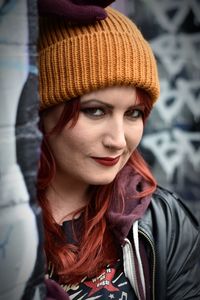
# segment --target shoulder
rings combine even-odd
[[[158,299],[177,299],[177,295],[181,297],[179,299],[185,299],[182,295],[189,295],[189,299],[193,299],[194,295],[200,296],[199,273],[199,260],[200,238],[200,233],[199,222],[190,209],[177,195],[159,186],[153,195],[151,203],[144,216],[139,222],[139,229],[145,233],[151,241],[154,249],[157,273],[160,276],[156,278],[157,286],[159,286],[158,292]],[[161,297],[159,296],[160,290],[167,291],[167,296]],[[191,279],[189,284],[188,282],[188,274]]]
[[[153,212],[155,217],[163,218],[169,221],[177,220],[177,221],[182,219],[186,220],[187,219],[192,225],[198,229],[199,229],[200,223],[199,225],[199,220],[197,218],[194,214],[189,206],[189,200],[187,204],[175,193],[168,190],[160,186],[158,186],[156,190],[152,196],[151,203],[149,209],[149,210]]]
[[[199,221],[193,213],[188,204],[182,201],[178,195],[162,187],[158,186],[156,190],[152,196],[151,203],[145,214],[141,220],[140,219],[139,224],[154,240],[155,238],[155,230],[157,233],[157,237],[159,234],[164,237],[165,237],[169,240],[173,240],[177,235],[186,237],[188,239],[195,239],[195,237],[199,236],[200,228]],[[190,232],[190,237],[188,236],[188,232]]]

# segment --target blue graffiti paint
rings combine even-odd
[[[4,1],[1,7],[0,8],[0,18],[1,20],[1,16],[5,15],[10,11],[13,9],[17,2],[16,0],[4,0]]]
[[[23,71],[28,69],[27,62],[25,61],[21,62],[15,61],[10,61],[6,60],[2,61],[0,59],[0,69],[13,69],[19,71]]]
[[[6,247],[8,244],[9,239],[12,231],[13,230],[13,226],[9,226],[9,227],[6,234],[4,239],[2,240],[0,240],[0,249],[2,252],[2,259],[5,258],[6,254]]]
[[[0,38],[0,46],[2,44],[3,46],[7,45],[5,46],[20,46],[23,44],[21,42],[13,41],[9,41],[7,37],[7,33],[5,31],[6,35],[6,38]]]
[[[38,68],[34,65],[29,65],[29,73],[33,74],[34,75],[38,75]]]
[[[18,71],[22,71],[26,70],[30,73],[37,76],[38,74],[38,70],[37,66],[33,65],[31,65],[27,66],[27,63],[24,61],[25,62],[11,61],[6,60],[2,61],[0,59],[0,69],[13,69]]]

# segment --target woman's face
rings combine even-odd
[[[77,123],[74,127],[70,128],[71,121],[65,126],[61,133],[57,134],[53,134],[48,137],[48,142],[55,159],[57,170],[57,175],[70,180],[70,182],[80,182],[89,185],[103,185],[111,182],[126,163],[131,155],[138,145],[141,139],[143,131],[143,121],[142,117],[144,106],[137,102],[135,88],[131,87],[110,87],[104,89],[92,92],[81,97],[80,102],[80,112]],[[60,104],[49,110],[44,116],[44,128],[47,133],[55,126],[58,121],[63,108],[64,104]]]

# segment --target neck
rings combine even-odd
[[[47,196],[54,220],[59,224],[62,224],[63,221],[68,220],[72,218],[74,212],[82,208],[87,204],[89,200],[88,191],[89,186],[81,182],[75,182],[62,177],[57,174],[51,184],[47,190]]]

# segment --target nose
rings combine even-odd
[[[106,133],[103,140],[103,143],[106,148],[111,148],[117,150],[121,150],[125,148],[127,144],[126,142],[126,138],[123,120],[113,120],[113,121],[108,124],[107,123]]]

